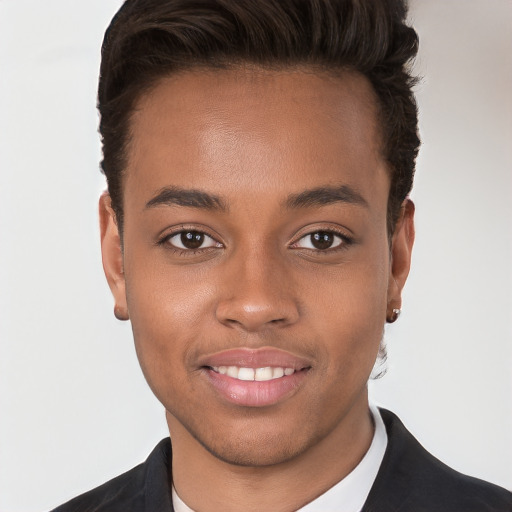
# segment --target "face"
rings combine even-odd
[[[400,305],[400,292],[407,274],[412,237],[412,206],[407,206],[391,244],[385,227],[390,178],[380,153],[375,99],[370,86],[362,76],[348,73],[336,78],[297,70],[286,72],[248,69],[212,72],[189,72],[164,80],[139,101],[132,120],[132,136],[124,184],[124,250],[121,254],[116,225],[106,195],[101,202],[104,267],[119,310],[131,318],[138,357],[149,385],[167,410],[171,434],[185,432],[218,458],[235,464],[261,466],[293,459],[356,424],[367,411],[366,383],[377,355],[387,314]]]

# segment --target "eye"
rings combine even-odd
[[[195,250],[213,247],[221,247],[221,244],[203,232],[191,230],[186,230],[174,234],[166,238],[165,241],[174,247],[183,250]]]
[[[299,241],[294,244],[294,247],[325,251],[325,250],[337,248],[343,244],[348,242],[345,238],[331,231],[318,231],[316,232],[310,233],[302,237]]]

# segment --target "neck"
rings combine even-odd
[[[346,476],[357,466],[368,450],[373,437],[374,428],[366,397],[353,406],[332,432],[298,456],[285,462],[268,466],[252,467],[234,465],[219,459],[208,451],[168,412],[167,417],[173,448],[172,472],[174,485],[179,496],[187,505],[197,512],[206,512],[222,510],[227,512],[242,510],[249,512],[267,510],[286,512],[300,508],[322,494]]]

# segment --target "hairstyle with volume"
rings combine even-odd
[[[127,0],[111,22],[103,41],[98,100],[103,151],[102,169],[106,177],[121,234],[123,221],[122,180],[130,138],[130,119],[137,100],[163,77],[193,68],[230,69],[247,63],[269,69],[304,67],[330,73],[338,73],[348,70],[362,73],[372,85],[377,97],[383,156],[389,168],[391,185],[388,201],[388,232],[392,234],[403,201],[411,190],[419,141],[417,130],[417,109],[412,90],[415,80],[410,74],[409,63],[417,53],[418,39],[414,30],[406,24],[407,5],[404,0]]]

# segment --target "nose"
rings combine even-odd
[[[230,263],[224,275],[222,298],[217,302],[216,315],[218,321],[227,326],[241,329],[247,332],[257,332],[270,327],[284,327],[294,324],[299,318],[299,308],[298,301],[293,292],[293,283],[284,263],[280,263],[266,255],[261,255],[252,254],[251,256],[241,257],[239,261]]]

